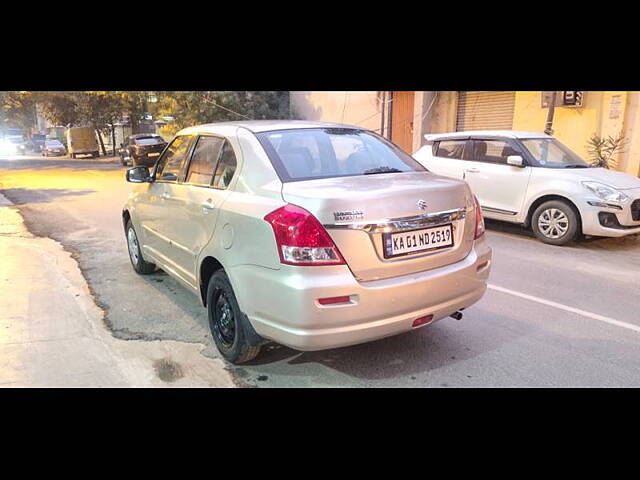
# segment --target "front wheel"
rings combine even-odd
[[[214,342],[222,356],[228,361],[234,364],[244,363],[256,357],[260,351],[261,346],[250,345],[246,337],[246,325],[248,321],[240,309],[231,285],[227,276],[223,270],[218,270],[210,279],[207,291],[207,300],[208,318]]]
[[[142,255],[137,235],[130,219],[126,226],[126,233],[128,250],[131,263],[136,273],[143,275],[153,273],[156,268],[155,264],[145,261]]]
[[[553,245],[564,245],[572,241],[576,240],[581,230],[579,214],[570,205],[563,201],[559,200],[553,200],[544,203],[537,208],[532,217],[532,229],[537,238],[545,243]]]

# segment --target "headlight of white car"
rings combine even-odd
[[[599,198],[607,202],[624,203],[629,202],[629,197],[623,193],[614,188],[602,183],[590,181],[586,181],[581,183],[590,190]]]

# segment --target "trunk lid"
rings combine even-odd
[[[285,201],[302,207],[310,212],[322,223],[342,254],[355,277],[361,281],[369,281],[411,274],[444,266],[460,261],[468,255],[472,247],[475,225],[473,199],[470,190],[464,182],[435,175],[429,172],[408,172],[333,178],[283,183],[282,195]],[[384,242],[390,234],[424,229],[447,224],[452,224],[453,246],[386,258]],[[423,210],[419,204],[427,205]]]

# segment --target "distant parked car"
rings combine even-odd
[[[563,245],[582,235],[616,237],[640,233],[640,179],[631,175],[602,168],[593,168],[567,147],[553,137],[539,133],[507,131],[469,131],[443,134],[426,135],[427,144],[415,153],[414,157],[432,172],[453,178],[466,180],[480,202],[485,217],[530,226],[537,237],[545,243]]]
[[[71,158],[75,158],[79,155],[90,155],[95,158],[99,156],[99,149],[94,129],[87,127],[73,127],[66,130],[67,146]]]
[[[66,155],[66,149],[62,143],[57,139],[46,139],[41,151],[42,155],[46,157],[51,156],[59,156]]]
[[[122,165],[143,166],[152,167],[168,143],[160,135],[154,134],[136,134],[128,137],[122,145],[119,151],[120,159]]]
[[[0,140],[0,153],[7,155],[23,155],[27,153],[28,147],[28,143],[23,136],[19,135],[8,135]]]
[[[31,140],[31,146],[33,153],[41,153],[46,141],[46,135],[40,134],[33,134]]]

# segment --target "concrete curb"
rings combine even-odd
[[[13,206],[14,204],[2,194],[2,192],[0,189],[0,207],[6,207]]]

